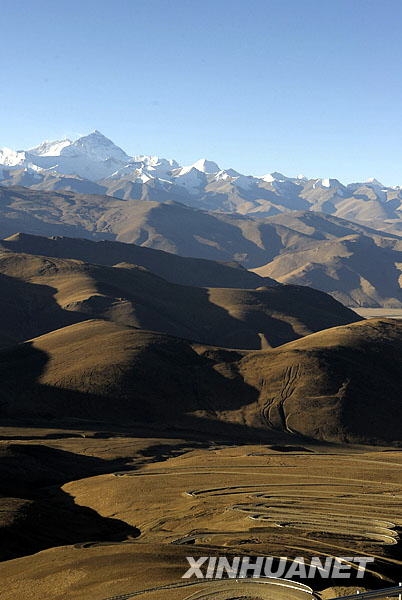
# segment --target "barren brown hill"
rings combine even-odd
[[[402,417],[402,322],[395,319],[374,319],[321,331],[267,352],[251,353],[241,361],[240,371],[245,382],[260,390],[259,402],[262,413],[269,426],[319,439],[341,442],[358,442],[401,441],[400,421]]]
[[[301,588],[268,587],[266,580],[195,580],[184,586],[182,576],[187,567],[186,556],[204,556],[212,550],[228,557],[247,555],[325,557],[340,550],[347,556],[375,556],[364,579],[365,590],[398,580],[401,566],[398,530],[402,524],[401,497],[401,456],[397,450],[357,446],[352,442],[400,445],[402,378],[402,323],[391,319],[363,321],[321,331],[274,349],[253,351],[223,349],[98,319],[73,324],[0,352],[0,419],[4,425],[0,430],[0,559],[6,560],[0,566],[4,600],[101,600],[138,595],[155,599],[183,600],[193,594],[227,598],[275,598],[301,600],[308,596]],[[71,278],[80,293],[93,283],[92,265],[87,265],[87,281],[80,270]],[[317,592],[331,583],[318,577],[307,581]],[[239,290],[215,290],[215,302],[222,301]],[[81,262],[53,259],[60,272]],[[32,272],[32,262],[18,263],[20,275]],[[327,442],[351,442],[348,447]],[[69,291],[60,287],[60,298]]]
[[[0,247],[11,251],[62,258],[78,259],[87,262],[111,266],[120,263],[127,263],[145,267],[170,282],[201,287],[227,287],[251,289],[267,284],[276,284],[271,278],[263,279],[248,271],[236,262],[227,263],[204,259],[179,256],[168,252],[148,248],[133,244],[103,240],[97,242],[86,239],[55,236],[50,238],[22,233],[18,233],[0,241]]]
[[[1,372],[5,382],[0,396],[1,418],[56,419],[59,424],[72,419],[81,419],[82,423],[105,422],[110,427],[118,423],[128,426],[137,424],[152,425],[164,428],[193,428],[198,419],[193,413],[214,415],[217,410],[240,410],[251,401],[255,391],[244,386],[229,362],[236,361],[240,355],[235,352],[219,350],[217,358],[200,357],[190,343],[158,333],[148,332],[98,320],[91,320],[52,332],[9,350],[4,350],[1,355]],[[223,360],[229,361],[223,374],[213,368]],[[204,424],[202,415],[197,429],[209,430],[213,423]]]
[[[252,270],[261,276],[273,277],[282,283],[310,286],[325,291],[349,307],[379,307],[402,308],[401,270],[402,260],[402,241],[391,242],[360,235],[350,235],[339,239],[322,241],[303,249],[286,252],[278,256],[264,266]]]
[[[18,229],[30,234],[53,235],[109,240],[96,246],[82,240],[75,244],[70,240],[43,241],[31,239],[11,239],[4,243],[24,251],[110,264],[123,261],[143,265],[171,281],[194,285],[228,287],[258,287],[258,280],[234,265],[235,261],[254,271],[286,282],[312,286],[327,292],[350,306],[366,306],[402,307],[400,276],[402,237],[324,213],[288,210],[281,214],[258,217],[201,210],[173,201],[159,202],[152,199],[121,200],[109,196],[35,190],[0,186],[0,206],[3,216],[0,225],[0,237],[7,237]],[[155,249],[186,257],[223,261],[231,264],[219,267],[200,261],[173,259],[171,254],[155,254]],[[112,240],[129,243],[128,247],[112,245]],[[129,244],[141,245],[142,250]]]
[[[4,251],[0,253],[0,275],[2,314],[0,318],[0,329],[3,346],[13,340],[24,340],[64,326],[91,318],[100,318],[143,329],[158,331],[204,343],[228,347],[256,349],[277,345],[321,329],[360,320],[359,316],[322,292],[294,286],[275,286],[251,290],[216,288],[199,288],[171,283],[142,268],[124,264],[113,267],[91,264],[76,260],[40,256]]]
[[[115,240],[165,251],[183,256],[230,262],[237,260],[247,266],[257,266],[266,262],[266,251],[258,245],[258,224],[244,217],[245,225],[249,224],[256,233],[257,241],[244,235],[236,219],[225,219],[218,214],[201,210],[173,201],[160,202],[150,199],[137,199],[123,200],[104,195],[84,194],[73,192],[38,191],[22,187],[8,187],[0,186],[0,208],[2,215],[0,226],[0,239],[12,235],[17,231],[44,236],[54,235],[84,238],[95,240]]]
[[[170,252],[183,256],[200,257],[213,260],[236,261],[251,269],[264,264],[282,252],[304,248],[318,241],[342,238],[348,235],[358,234],[374,238],[381,244],[401,240],[400,236],[373,229],[368,226],[320,212],[304,210],[291,210],[271,216],[254,216],[203,210],[165,197],[163,202],[150,198],[122,200],[106,195],[84,194],[67,191],[42,191],[21,187],[0,187],[0,207],[3,211],[0,227],[0,237],[7,237],[19,230],[27,233],[47,236],[52,235],[79,237],[95,240],[104,239],[121,241]]]
[[[264,431],[314,438],[325,441],[375,443],[400,441],[402,378],[402,323],[391,319],[367,321],[329,329],[275,349],[248,353],[202,346],[161,334],[138,330],[98,320],[83,322],[42,336],[11,350],[4,350],[1,356],[1,374],[3,385],[0,397],[2,418],[48,418],[63,421],[71,418],[123,424],[153,423],[157,427],[236,433],[240,436],[260,435]]]

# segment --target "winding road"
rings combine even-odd
[[[182,582],[150,588],[121,595],[106,598],[102,600],[127,600],[140,596],[145,596],[147,600],[160,600],[160,591],[176,590],[174,600],[232,600],[236,598],[245,598],[249,596],[254,598],[258,595],[259,600],[311,600],[317,598],[313,593],[312,589],[306,585],[288,580],[275,578],[252,580],[248,579],[200,581]],[[177,590],[183,591],[183,595],[177,596]]]

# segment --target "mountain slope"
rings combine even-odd
[[[402,406],[400,400],[402,396],[402,322],[390,319],[364,321],[346,326],[329,329],[285,345],[272,351],[251,354],[242,360],[240,369],[246,383],[260,389],[259,403],[268,424],[277,428],[331,441],[358,441],[369,442],[401,440],[400,420],[402,416]]]
[[[176,201],[158,202],[150,197],[124,201],[103,195],[69,192],[38,191],[22,187],[10,187],[0,186],[0,206],[3,210],[3,217],[0,226],[0,236],[5,237],[15,232],[16,225],[25,232],[44,235],[59,234],[99,239],[100,237],[155,247],[180,254],[186,253],[216,260],[233,260],[237,257],[246,267],[257,267],[284,250],[305,247],[316,240],[333,239],[358,233],[379,239],[402,240],[400,236],[375,230],[369,227],[321,213],[305,211],[293,211],[269,217],[252,218],[234,214],[201,211]]]
[[[0,391],[0,413],[3,418],[31,418],[84,419],[88,422],[101,421],[129,424],[150,423],[156,426],[225,432],[237,427],[238,435],[259,435],[263,432],[277,431],[329,441],[375,443],[400,441],[402,378],[402,323],[390,319],[367,321],[330,329],[306,337],[273,350],[243,353],[196,345],[165,335],[138,330],[102,321],[87,321],[44,335],[14,349],[3,351],[0,366],[3,385]]]
[[[7,163],[0,154],[0,163],[9,166],[22,168],[39,173],[43,171],[53,171],[63,175],[76,175],[94,181],[101,178],[106,177],[125,165],[131,160],[129,156],[96,129],[95,131],[72,142],[68,139],[54,142],[44,142],[35,148],[19,152],[10,160],[9,153]]]
[[[311,286],[329,293],[347,306],[380,306],[396,308],[402,307],[401,277],[402,273],[402,240],[391,240],[375,235],[364,235],[354,234],[335,239],[318,241],[309,247],[291,251],[281,254],[265,265],[253,270],[257,275],[275,277],[281,283]]]
[[[129,200],[144,198],[151,192],[154,201],[166,201],[166,193],[170,194],[170,200],[178,200],[199,209],[259,216],[269,216],[296,210],[307,210],[318,211],[366,224],[387,231],[401,232],[402,187],[387,187],[374,178],[365,181],[346,185],[334,178],[323,178],[289,177],[277,172],[258,177],[243,174],[231,169],[221,169],[214,161],[203,158],[188,166],[181,166],[175,160],[143,155],[130,156],[97,130],[74,141],[68,140],[44,142],[34,149],[15,151],[4,147],[0,152],[0,180],[7,185],[27,185],[39,190],[69,190],[77,192],[106,194]]]
[[[0,236],[7,237],[19,229],[28,233],[123,241],[184,256],[229,262],[236,261],[254,271],[253,276],[243,270],[197,262],[184,267],[184,261],[149,251],[149,260],[139,248],[130,252],[104,241],[90,251],[89,242],[80,241],[80,253],[68,248],[70,242],[57,240],[45,244],[46,250],[34,249],[26,240],[24,244],[28,252],[39,253],[113,264],[124,261],[143,265],[171,281],[193,285],[227,287],[258,287],[260,283],[255,273],[293,284],[309,285],[330,293],[336,298],[351,306],[375,306],[398,307],[402,305],[400,282],[402,238],[394,234],[377,231],[369,227],[332,216],[309,211],[294,211],[269,217],[252,218],[239,215],[201,211],[177,202],[158,202],[151,200],[119,200],[106,196],[79,194],[68,192],[41,192],[23,188],[0,187],[0,204],[3,215],[0,225]],[[23,247],[14,240],[14,248]],[[228,278],[220,277],[225,269]],[[155,267],[158,262],[166,266]],[[109,251],[113,261],[107,258]]]
[[[356,321],[361,318],[325,294],[314,290],[285,286],[248,290],[216,288],[199,288],[173,284],[139,267],[123,263],[113,268],[74,260],[7,252],[0,253],[0,283],[4,318],[0,318],[0,330],[6,343],[8,338],[22,340],[72,323],[94,318],[99,318],[142,329],[149,329],[209,344],[240,348],[257,348],[277,345],[329,326]],[[16,289],[21,302],[15,303],[14,296]]]
[[[141,266],[171,282],[200,287],[221,287],[248,288],[252,289],[264,285],[275,285],[275,281],[269,278],[264,279],[248,271],[235,262],[226,263],[209,260],[180,256],[166,252],[136,245],[110,241],[103,241],[95,242],[91,240],[55,236],[51,238],[36,236],[23,233],[18,233],[0,241],[0,248],[14,252],[63,258],[77,259],[82,261],[111,266],[121,263],[126,263]]]

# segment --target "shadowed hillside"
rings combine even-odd
[[[11,340],[23,340],[85,319],[100,318],[138,328],[158,331],[204,343],[229,347],[256,349],[278,345],[318,330],[362,319],[326,294],[303,287],[279,286],[251,290],[216,288],[198,288],[170,283],[141,267],[123,264],[112,267],[90,264],[77,260],[48,257],[4,251],[0,253],[0,285],[2,290],[1,301],[4,308],[0,322],[3,345]],[[15,303],[16,294],[21,300]]]
[[[171,282],[201,287],[218,287],[255,288],[267,282],[273,284],[277,283],[269,278],[264,279],[248,271],[235,262],[226,263],[194,258],[185,257],[136,245],[109,241],[101,241],[95,242],[90,240],[61,237],[46,238],[22,233],[18,233],[0,241],[0,246],[11,251],[62,258],[78,259],[87,262],[111,266],[120,263],[127,263],[142,266]]]
[[[0,397],[0,413],[3,418],[46,418],[60,420],[75,418],[126,424],[151,423],[157,426],[226,432],[228,423],[239,427],[238,435],[266,430],[330,441],[389,442],[400,440],[402,377],[402,323],[389,319],[367,321],[334,328],[301,339],[276,349],[256,352],[237,352],[192,344],[176,338],[95,320],[77,324],[42,336],[11,350],[4,350],[1,356],[1,374],[3,385]]]
[[[66,239],[43,240],[20,236],[3,242],[4,246],[27,252],[111,264],[126,262],[143,265],[169,280],[190,285],[251,288],[259,285],[256,274],[277,279],[281,282],[312,286],[327,292],[349,306],[366,306],[402,307],[400,275],[402,240],[400,236],[320,212],[287,210],[283,213],[263,216],[224,213],[202,210],[172,200],[159,202],[149,198],[121,200],[107,196],[60,192],[38,191],[25,188],[0,187],[0,206],[3,210],[0,237],[7,237],[19,230],[31,234],[67,236],[109,240],[94,244],[80,240],[76,242]],[[215,266],[200,258],[232,264]],[[234,261],[254,271],[252,275],[233,263]],[[112,240],[127,242],[127,246],[113,244]],[[157,254],[154,250],[162,250],[173,254]],[[171,255],[193,258],[180,259]]]
[[[242,360],[240,370],[245,381],[260,390],[259,402],[262,413],[269,426],[319,439],[341,442],[359,441],[377,443],[381,441],[402,441],[400,422],[402,418],[402,322],[391,319],[373,320],[375,319],[322,331],[268,352],[252,353]]]
[[[318,242],[311,247],[282,254],[263,267],[258,268],[253,271],[262,276],[275,277],[279,282],[310,286],[327,292],[344,304],[350,306],[402,308],[401,274],[402,254],[402,240],[392,245],[379,243],[369,237],[358,235],[351,235],[335,240]]]

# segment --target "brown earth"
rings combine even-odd
[[[333,442],[396,443],[401,442],[402,352],[402,321],[384,319],[364,321],[319,332],[270,350],[247,352],[205,346],[158,333],[144,331],[101,320],[90,320],[51,332],[13,348],[2,350],[0,371],[3,384],[0,390],[0,415],[8,419],[53,419],[56,423],[69,419],[84,419],[89,422],[141,425],[152,423],[155,427],[191,429],[248,437],[256,435],[263,438],[267,430]]]
[[[48,541],[39,535],[42,513],[37,505],[38,520],[26,518],[22,522],[19,513],[8,524],[9,537],[14,534],[14,553],[25,554],[33,550],[32,540],[42,543],[42,552],[0,563],[3,600],[105,600],[137,596],[146,600],[203,598],[259,598],[273,600],[307,600],[312,597],[302,590],[283,588],[255,580],[253,590],[244,586],[249,582],[185,580],[181,577],[188,568],[186,556],[268,556],[304,556],[306,561],[312,556],[374,556],[375,560],[364,580],[356,580],[354,590],[391,586],[401,569],[399,531],[402,522],[401,501],[402,485],[400,452],[383,448],[344,447],[309,443],[282,451],[274,444],[243,445],[223,443],[196,444],[183,441],[180,448],[171,444],[173,440],[147,440],[113,435],[101,440],[88,430],[80,430],[80,437],[46,438],[51,432],[43,431],[34,444],[62,459],[63,452],[83,465],[90,457],[94,464],[87,464],[87,477],[51,488],[35,488],[41,502],[51,506],[54,520],[41,526],[42,534],[47,531]],[[336,597],[347,590],[334,580],[332,590],[327,579],[305,581],[325,598]],[[72,544],[75,524],[81,524],[81,540]],[[68,532],[60,515],[68,509]],[[31,440],[20,443],[30,452]],[[25,429],[25,436],[37,435],[34,430]],[[99,464],[110,473],[99,475]],[[3,438],[2,447],[11,443]],[[92,529],[97,518],[97,532]],[[20,535],[22,525],[25,537]]]
[[[12,252],[0,250],[0,306],[0,343],[7,346],[12,340],[21,341],[75,323],[92,318],[100,318],[136,328],[149,329],[209,344],[248,349],[275,346],[321,329],[361,320],[359,316],[322,292],[298,286],[282,286],[264,287],[253,290],[196,287],[179,285],[167,281],[140,266],[122,264],[112,267],[75,260]]]
[[[259,289],[192,287],[172,282],[134,264],[101,265],[70,257],[35,255],[3,247],[0,257],[1,314],[0,331],[0,555],[1,600],[119,600],[137,597],[152,600],[307,600],[318,597],[333,598],[352,588],[369,589],[395,584],[400,579],[402,510],[401,406],[402,390],[402,321],[388,318],[364,320],[322,292],[296,286],[263,286]],[[284,588],[266,580],[182,580],[189,556],[268,556],[281,557],[373,556],[375,561],[362,581],[308,580],[316,595],[294,583]]]

